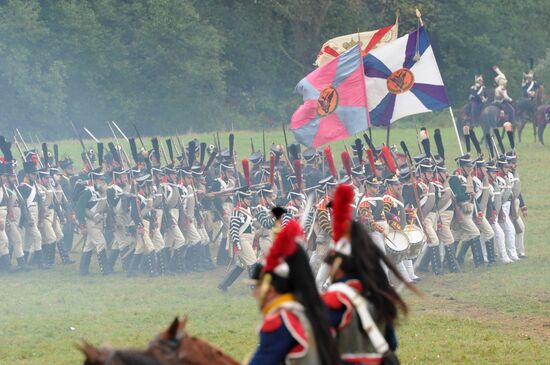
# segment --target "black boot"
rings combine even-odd
[[[465,256],[472,243],[472,241],[470,240],[468,241],[463,241],[461,246],[460,247],[458,254],[456,258],[459,264],[462,265],[464,264]]]
[[[80,275],[84,276],[89,275],[89,268],[93,251],[89,251],[87,252],[83,252],[81,256],[80,263]]]
[[[156,253],[156,258],[158,274],[161,275],[165,275],[167,274],[167,270],[164,252],[165,248],[160,251]]]
[[[42,255],[41,253],[42,259],[42,263],[45,268],[50,268],[54,265],[51,261],[51,247],[52,245],[47,243],[43,243],[42,246]]]
[[[0,271],[11,272],[11,265],[9,257],[9,254],[5,254],[7,255],[0,256]]]
[[[431,255],[429,249],[431,247],[427,247],[418,266],[417,265],[416,271],[421,272],[428,272],[428,269],[431,258]]]
[[[122,258],[122,264],[123,270],[124,272],[128,272],[130,268],[131,262],[132,264],[133,253],[130,252],[130,247],[128,246],[121,250],[120,255]]]
[[[449,246],[444,246],[445,252],[445,259],[449,272],[456,273],[461,272],[460,266],[459,265],[455,257],[453,245],[447,245]]]
[[[44,264],[44,254],[42,250],[38,250],[33,253],[33,258],[36,265],[39,269],[44,270],[48,270],[50,267]]]
[[[439,246],[434,246],[432,247],[428,247],[430,256],[431,257],[430,259],[432,266],[433,273],[436,275],[444,275],[442,267],[441,258],[439,250]]]
[[[218,250],[218,253],[216,259],[218,267],[219,266],[226,266],[228,263],[230,258],[226,249],[227,237],[222,237]]]
[[[100,269],[101,272],[104,276],[112,274],[109,266],[109,262],[105,248],[98,253],[98,262]]]
[[[207,271],[207,270],[204,265],[204,252],[202,248],[203,246],[200,242],[193,246],[193,264],[192,268],[194,272],[203,272]]]
[[[203,256],[203,266],[205,270],[210,271],[215,269],[215,266],[212,261],[209,245],[205,244],[201,246],[203,253],[202,258]]]
[[[17,271],[21,271],[28,272],[32,270],[26,265],[26,260],[25,256],[20,256],[22,257],[16,258],[18,266],[17,267]]]
[[[109,255],[109,259],[108,266],[111,273],[114,273],[115,271],[114,267],[115,269],[116,262],[119,256],[121,251],[118,249],[113,249],[112,251],[111,249],[111,254]]]
[[[179,274],[187,272],[188,268],[186,266],[186,258],[188,250],[188,246],[184,246],[174,250],[174,252],[170,264],[172,272]]]
[[[58,251],[63,265],[69,265],[75,263],[75,261],[70,259],[68,252],[69,251],[66,251],[62,241],[57,241],[59,242],[56,242],[57,249]],[[55,253],[54,256],[55,258]]]
[[[494,265],[496,261],[496,258],[494,246],[494,238],[490,239],[492,240],[485,241],[486,251],[487,252],[488,264],[489,267]]]
[[[478,237],[471,240],[471,244],[474,263],[475,267],[483,266],[484,264],[483,254],[481,246],[480,238]]]
[[[225,276],[222,280],[218,285],[218,289],[225,291],[229,288],[242,273],[245,269],[237,265],[234,265],[231,269]]]
[[[150,277],[154,277],[158,276],[158,274],[157,267],[155,258],[156,256],[154,251],[146,255],[146,264],[148,268],[149,275]]]
[[[23,257],[25,262],[27,266],[30,266],[29,257],[29,251],[23,251],[24,255]]]
[[[128,271],[127,274],[128,277],[133,277],[137,276],[138,271],[143,258],[143,254],[133,254],[132,256],[132,260]]]

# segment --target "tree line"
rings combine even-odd
[[[373,1],[351,0],[101,0],[91,1],[7,0],[0,3],[0,132],[10,134],[12,126],[17,125],[24,129],[35,129],[46,138],[71,137],[68,119],[87,126],[102,125],[98,134],[107,133],[106,120],[115,120],[125,127],[134,122],[144,133],[154,134],[221,129],[273,126],[288,120],[300,100],[292,93],[296,83],[314,68],[313,63],[322,43],[332,37],[385,26],[395,22],[396,10],[400,10],[399,35],[412,31],[418,24],[414,12],[415,4],[421,9],[451,101],[455,107],[464,102],[475,74],[482,73],[489,85],[494,77],[491,67],[497,63],[508,77],[511,96],[518,96],[523,71],[529,69],[529,59],[533,59],[541,75],[550,74],[546,50],[550,48],[550,2],[543,0],[506,1],[490,0],[475,2],[467,0],[446,1],[380,0]]]

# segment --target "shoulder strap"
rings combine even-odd
[[[362,327],[367,334],[376,351],[380,354],[384,354],[389,351],[389,345],[375,323],[367,308],[367,301],[351,287],[344,283],[336,283],[329,286],[329,291],[336,291],[345,295],[352,303],[361,321]]]

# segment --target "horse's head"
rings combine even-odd
[[[134,350],[116,350],[108,348],[98,348],[84,341],[82,345],[77,345],[77,347],[85,356],[84,365],[162,365],[153,355],[146,352]]]
[[[196,337],[189,335],[186,331],[187,315],[181,321],[177,316],[167,329],[163,331],[154,339],[150,343],[148,351],[153,354],[158,358],[163,360],[163,364],[208,364],[231,365],[238,365],[239,363],[218,349],[206,342]]]

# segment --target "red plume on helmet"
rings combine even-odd
[[[349,228],[353,213],[352,204],[354,197],[354,191],[352,186],[347,184],[340,184],[336,189],[332,203],[332,221],[333,239],[336,243],[345,235]]]
[[[271,153],[270,160],[270,185],[273,185],[274,183],[275,165],[275,156],[272,154]]]
[[[368,149],[367,151],[367,155],[371,169],[372,172],[374,172],[376,168],[375,165],[375,163],[373,153],[371,149]]]
[[[242,162],[243,172],[247,185],[249,186],[251,185],[250,180],[250,175],[249,162],[247,159],[243,159]]]
[[[297,184],[299,189],[301,190],[303,189],[302,182],[303,181],[302,176],[302,167],[301,160],[294,160],[293,163],[294,172],[296,179]]]
[[[293,219],[288,222],[277,235],[269,252],[262,272],[271,272],[288,257],[294,254],[298,248],[296,239],[304,234],[302,228],[298,222]]]
[[[391,174],[395,174],[397,170],[393,157],[390,150],[387,146],[385,146],[385,145],[381,147],[381,153],[384,160],[388,169],[393,173]]]
[[[328,146],[324,148],[324,152],[328,167],[330,171],[332,176],[336,178],[338,176],[333,157],[332,152],[330,146]]]
[[[351,157],[347,151],[343,151],[341,154],[342,163],[344,168],[346,172],[351,179],[352,176],[352,168]]]

